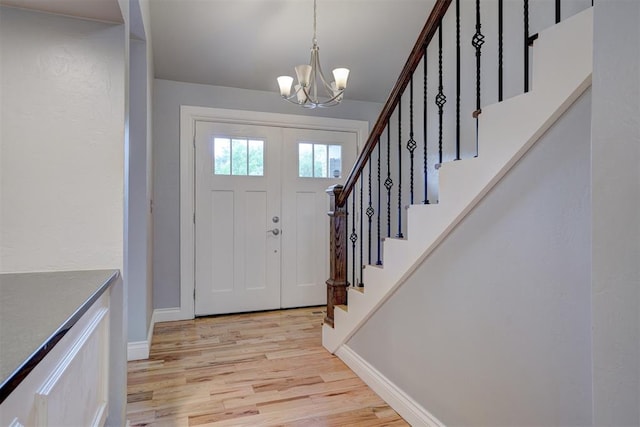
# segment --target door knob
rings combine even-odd
[[[273,228],[275,229],[269,230],[268,229],[267,233],[271,232],[274,236],[276,236],[280,234],[280,230],[277,228]]]

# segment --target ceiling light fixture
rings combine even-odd
[[[345,68],[337,68],[333,70],[334,81],[329,83],[325,77],[320,66],[319,51],[316,34],[316,0],[314,0],[314,12],[313,45],[311,49],[311,56],[310,63],[296,66],[295,70],[298,81],[292,94],[293,77],[287,76],[281,76],[277,78],[281,96],[288,101],[306,108],[328,107],[337,105],[342,101],[349,73],[349,69]]]

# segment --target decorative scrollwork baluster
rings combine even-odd
[[[351,225],[352,225],[351,232],[349,239],[352,244],[352,260],[351,258],[352,264],[352,286],[357,286],[358,282],[356,279],[356,252],[355,247],[358,240],[358,236],[356,233],[355,223],[356,201],[355,193],[353,193],[351,197],[352,203],[352,215],[351,213],[352,218]]]
[[[439,81],[438,92],[435,99],[435,103],[438,107],[439,123],[439,138],[438,142],[439,152],[439,164],[442,164],[443,160],[443,108],[446,102],[446,97],[443,91],[443,58],[442,53],[443,49],[443,45],[442,22],[440,22],[439,27],[438,51],[439,65]]]
[[[372,161],[373,160],[369,159],[368,170],[368,206],[366,210],[366,214],[368,219],[368,248],[367,252],[368,256],[367,258],[369,266],[372,263],[372,245],[371,241],[372,235],[372,218],[375,212],[375,211],[372,205],[372,184],[371,180],[372,176]]]
[[[413,97],[413,75],[410,80],[410,137],[407,143],[407,148],[410,154],[410,204],[414,204],[414,151],[418,145],[414,139],[414,120]]]
[[[385,187],[387,190],[387,237],[391,237],[391,190],[393,186],[393,182],[390,175],[390,146],[391,142],[390,131],[390,124],[391,123],[387,122],[387,176],[384,182]]]
[[[472,45],[475,49],[476,59],[476,111],[474,111],[473,116],[476,120],[476,157],[478,154],[478,126],[477,119],[481,111],[481,48],[485,41],[485,37],[481,32],[480,7],[480,0],[476,0],[476,31],[472,39]]]
[[[358,286],[361,287],[363,286],[363,266],[364,262],[363,251],[363,205],[363,178],[361,175],[360,179],[359,200],[359,244],[360,242],[359,251],[359,277]]]

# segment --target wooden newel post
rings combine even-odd
[[[346,206],[337,206],[337,202],[343,190],[343,185],[334,185],[326,190],[330,198],[330,210],[328,214],[330,218],[330,240],[329,244],[330,250],[329,258],[330,262],[330,278],[326,281],[327,287],[327,311],[325,319],[325,323],[332,327],[334,326],[334,306],[347,303],[347,291],[348,283],[346,279],[347,254],[346,238]]]

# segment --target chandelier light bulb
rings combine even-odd
[[[333,73],[337,89],[339,90],[343,90],[346,88],[348,76],[349,74],[349,69],[345,68],[337,68],[333,70]]]
[[[298,79],[298,83],[303,87],[308,87],[310,83],[311,76],[312,70],[312,66],[308,64],[303,64],[295,67],[295,71]]]
[[[293,78],[289,76],[279,76],[277,79],[280,91],[281,96],[285,97],[289,97],[291,93],[291,89],[293,81]]]

